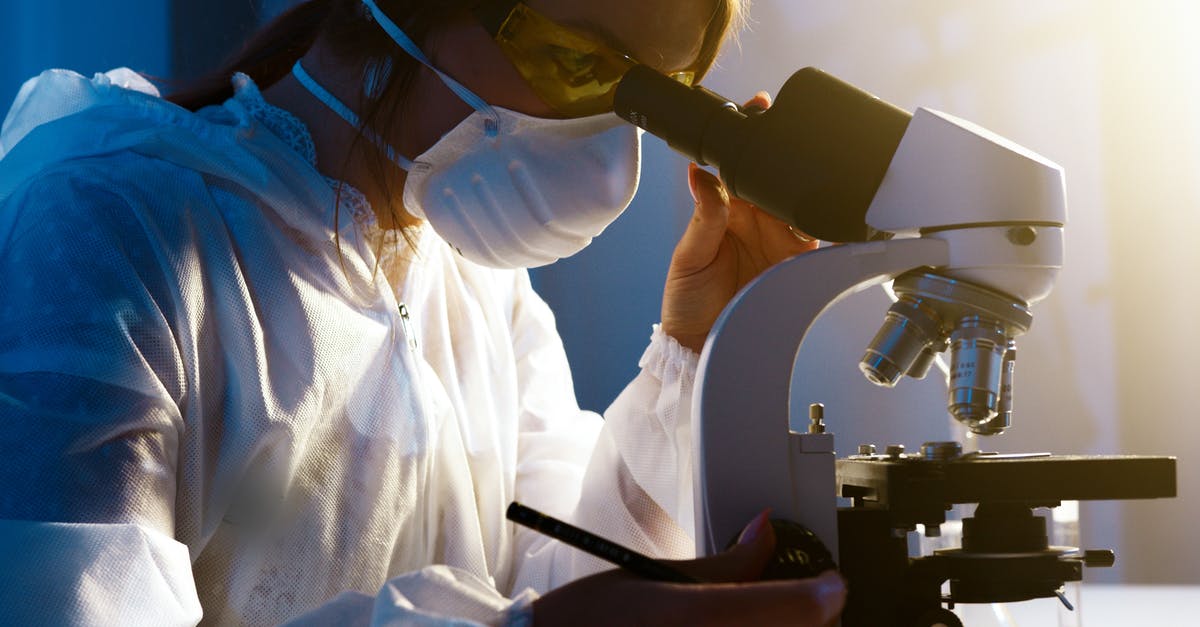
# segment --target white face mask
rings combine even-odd
[[[470,261],[495,268],[537,267],[579,252],[619,216],[632,199],[639,181],[641,131],[611,113],[574,119],[537,118],[490,105],[429,63],[423,52],[370,0],[362,0],[378,23],[406,52],[438,74],[447,86],[476,110],[411,163],[369,129],[363,131],[389,158],[408,173],[403,194],[405,208],[418,217],[425,218],[443,239]],[[309,77],[298,62],[292,72],[315,96],[357,128],[362,128],[357,116]]]
[[[501,120],[498,135],[487,137],[484,117],[476,111],[417,159],[404,187],[404,204],[412,212],[427,219],[438,234],[469,260],[489,267],[536,267],[579,252],[624,210],[636,191],[640,166],[640,141],[635,128],[611,114],[564,120],[540,119],[497,108]]]

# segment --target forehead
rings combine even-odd
[[[526,0],[527,5],[556,22],[596,37],[643,63],[664,71],[685,69],[691,66],[699,52],[705,31],[719,0]]]

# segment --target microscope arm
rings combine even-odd
[[[799,346],[811,325],[824,310],[842,298],[921,266],[940,267],[949,263],[949,245],[941,239],[901,239],[830,247],[788,259],[761,275],[737,294],[716,322],[701,354],[694,393],[695,503],[697,554],[706,556],[721,551],[747,521],[768,506],[774,517],[791,519],[813,530],[836,556],[838,544],[834,454],[831,447],[805,446],[804,435],[788,434],[791,375]],[[798,399],[806,403],[819,399]]]

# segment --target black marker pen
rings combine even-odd
[[[666,564],[515,502],[507,508],[507,518],[519,524],[526,526],[588,553],[617,565],[645,578],[662,581],[685,583],[701,583],[701,581]]]

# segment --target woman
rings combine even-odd
[[[695,216],[676,250],[657,327],[636,378],[601,420],[578,409],[550,312],[531,290],[525,269],[579,250],[625,207],[637,186],[638,134],[611,114],[611,85],[633,59],[686,81],[704,74],[740,8],[735,0],[495,1],[312,0],[279,19],[218,80],[164,102],[138,75],[117,71],[91,81],[66,73],[48,73],[24,87],[0,137],[0,403],[0,539],[15,581],[0,592],[6,615],[19,621],[170,624],[213,623],[474,621],[487,624],[743,624],[784,620],[817,625],[833,620],[845,595],[836,574],[809,581],[680,585],[637,580],[579,552],[503,521],[505,506],[516,499],[640,550],[670,559],[691,553],[689,405],[697,352],[719,311],[737,289],[769,264],[811,247],[749,205],[730,200],[714,177],[692,168]],[[750,523],[733,551],[680,566],[716,583],[754,580],[775,542],[763,514]]]

